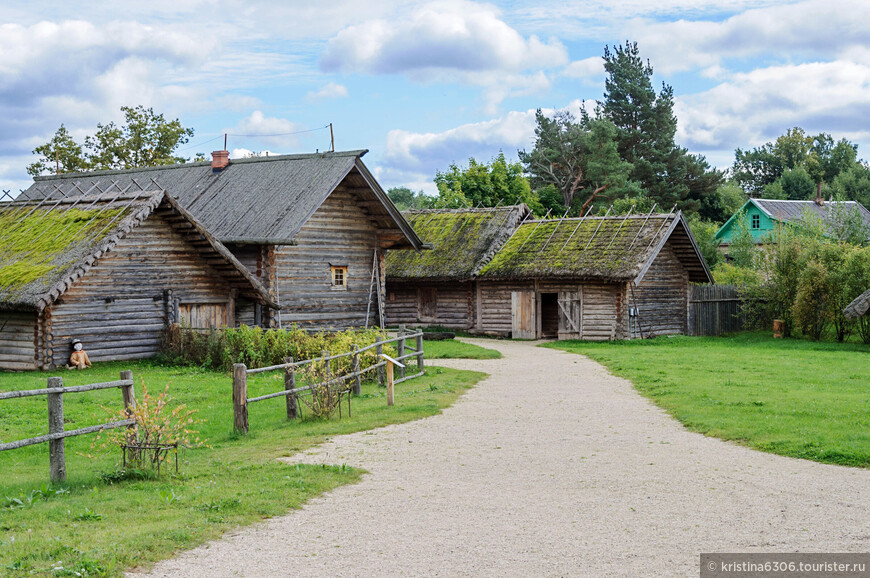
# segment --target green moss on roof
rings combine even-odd
[[[517,206],[494,209],[472,209],[441,212],[433,211],[410,211],[403,214],[424,242],[432,244],[433,248],[422,252],[408,251],[392,251],[387,255],[386,266],[387,277],[394,279],[443,278],[469,278],[474,275],[488,258],[512,232],[516,224],[525,214],[525,208]]]
[[[639,272],[656,242],[667,229],[673,215],[654,215],[648,219],[641,217],[624,218],[620,217],[554,220],[530,222],[522,225],[505,245],[480,272],[481,277],[502,278],[602,278],[618,280],[634,278]],[[663,227],[663,219],[668,220]]]
[[[112,231],[110,224],[117,221],[126,210],[122,208],[109,209],[41,208],[20,204],[0,208],[0,298],[9,301],[30,285],[45,280],[41,285],[50,285],[53,271],[60,273],[78,260],[87,249],[94,247]]]

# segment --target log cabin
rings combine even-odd
[[[50,200],[0,203],[0,368],[14,370],[52,369],[68,363],[73,339],[81,339],[92,361],[122,360],[149,357],[158,352],[167,324],[178,322],[205,328],[233,324],[239,301],[257,303],[266,308],[277,307],[262,284],[216,239],[164,190],[129,193],[114,191]]]
[[[514,225],[499,235],[488,248],[486,263],[478,264],[472,276],[456,277],[454,285],[463,282],[468,296],[465,318],[455,318],[452,327],[476,333],[532,339],[545,338],[602,340],[639,338],[687,332],[690,283],[712,283],[712,277],[682,213],[543,220],[513,220]],[[433,282],[422,271],[407,267],[393,269],[389,260],[387,269],[388,321],[408,323],[415,314],[418,326],[429,323],[421,308],[427,302],[419,297],[415,305],[411,298],[415,274],[421,277],[420,296]],[[441,236],[432,235],[434,249],[424,257],[434,262],[441,258],[449,263],[458,251],[447,242],[450,252],[442,253],[439,249]],[[440,279],[439,284],[451,286],[450,279]],[[436,316],[433,324],[447,325]],[[428,241],[427,235],[421,226],[421,236]],[[415,223],[423,216],[415,215],[411,218]],[[394,271],[401,273],[394,282]]]
[[[384,263],[386,250],[423,249],[423,243],[360,159],[368,151],[356,151],[274,156],[230,160],[228,151],[215,151],[212,161],[114,171],[106,171],[37,177],[32,186],[20,195],[25,199],[56,198],[75,195],[85,188],[147,188],[151,186],[167,190],[198,221],[255,275],[281,309],[267,309],[255,301],[238,303],[235,323],[268,327],[298,327],[311,330],[339,330],[351,327],[383,325]]]

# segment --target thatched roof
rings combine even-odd
[[[423,241],[432,245],[433,250],[422,252],[389,252],[386,259],[386,275],[389,280],[421,280],[469,279],[476,275],[509,237],[519,224],[530,212],[526,205],[517,205],[494,208],[466,209],[414,210],[403,213]]]
[[[630,216],[577,218],[530,221],[523,224],[480,273],[480,278],[499,279],[593,279],[640,282],[655,258],[669,240],[678,258],[688,271],[690,282],[712,283],[712,277],[682,214],[678,213]]]
[[[844,310],[844,315],[847,317],[852,319],[867,315],[870,310],[870,288],[850,303]]]
[[[102,255],[159,209],[167,211],[178,217],[172,226],[183,234],[192,234],[196,240],[190,241],[196,251],[214,261],[214,265],[241,294],[277,309],[267,291],[236,258],[165,191],[118,192],[96,195],[82,195],[57,200],[0,202],[0,309],[41,309],[53,302],[92,267]]]
[[[213,170],[210,161],[123,170],[64,174],[36,178],[32,186],[22,193],[18,199],[29,200],[78,194],[88,190],[108,190],[113,187],[125,189],[129,187],[167,190],[200,222],[224,243],[292,244],[294,236],[333,191],[341,184],[366,201],[367,217],[377,222],[379,230],[398,233],[396,248],[410,247],[422,249],[422,243],[359,158],[368,151],[352,151],[317,154],[286,155],[233,160],[223,170]]]

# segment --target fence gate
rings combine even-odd
[[[743,330],[746,325],[746,315],[742,308],[738,288],[732,285],[693,285],[689,300],[689,334],[695,336],[716,336],[731,332],[737,332]]]
[[[578,339],[582,338],[582,298],[581,291],[560,291],[558,296],[559,314],[559,339]]]
[[[535,311],[536,307],[534,291],[512,291],[511,298],[512,338],[519,339],[536,339],[536,318]]]

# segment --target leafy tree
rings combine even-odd
[[[752,196],[761,196],[767,186],[777,181],[784,169],[783,161],[775,151],[772,142],[754,149],[745,151],[739,148],[735,152],[735,161],[731,168],[731,175],[734,181],[743,189]]]
[[[717,223],[703,220],[697,215],[691,215],[688,220],[691,231],[698,245],[699,249],[709,268],[714,268],[719,261],[721,255],[718,248],[718,242],[714,237],[719,228]]]
[[[783,173],[779,181],[784,197],[789,200],[805,200],[814,198],[816,191],[816,184],[806,169],[801,166],[791,169],[786,169]]]
[[[619,154],[622,160],[632,164],[629,180],[637,182],[647,195],[662,207],[668,208],[675,203],[683,210],[696,211],[707,208],[705,217],[719,220],[725,217],[719,210],[711,210],[711,205],[704,200],[713,193],[722,181],[722,174],[711,168],[702,156],[689,154],[687,150],[676,145],[674,139],[677,127],[677,120],[673,112],[674,96],[672,87],[665,84],[657,95],[652,85],[653,67],[642,60],[636,43],[626,42],[624,46],[604,47],[604,65],[606,74],[604,99],[597,104],[596,111],[598,117],[612,122],[615,126]]]
[[[89,165],[83,153],[82,146],[75,142],[64,125],[62,124],[50,141],[35,148],[33,154],[41,155],[40,159],[27,167],[27,172],[33,176],[57,171],[62,172],[75,172],[88,170]]]
[[[802,332],[815,340],[819,340],[825,328],[830,321],[830,309],[828,305],[829,295],[829,285],[828,272],[823,264],[816,260],[810,260],[803,268],[800,274],[794,304],[794,317]]]
[[[73,140],[62,124],[50,142],[36,148],[32,153],[41,155],[40,159],[29,166],[27,171],[34,176],[52,171],[56,156],[65,155],[63,171],[121,169],[182,163],[187,159],[175,154],[175,150],[194,135],[193,129],[183,127],[178,119],[167,121],[162,114],[156,114],[152,109],[141,106],[120,108],[125,117],[125,124],[119,127],[113,122],[98,124],[96,134],[85,137],[83,147]]]
[[[456,208],[466,206],[482,206],[511,205],[519,203],[526,203],[538,214],[541,210],[541,204],[532,192],[528,179],[523,175],[523,166],[519,163],[508,163],[501,151],[489,164],[481,163],[471,157],[467,167],[460,167],[454,163],[445,171],[437,171],[435,181],[440,195],[434,202],[435,207]]]
[[[836,197],[848,200],[854,200],[860,203],[866,207],[870,208],[870,168],[859,162],[854,162],[852,166],[838,174],[831,183],[830,192]]]
[[[416,193],[407,187],[394,187],[387,190],[387,195],[399,210],[403,211],[411,209],[422,209],[429,208],[433,202],[433,198],[421,191]]]
[[[735,220],[734,231],[733,238],[729,248],[729,255],[736,266],[745,268],[749,268],[753,267],[757,249],[756,243],[752,236],[745,214],[742,211]]]
[[[609,121],[591,118],[584,113],[578,123],[569,111],[559,111],[550,119],[539,108],[536,113],[535,146],[531,152],[519,151],[519,157],[530,176],[531,183],[537,190],[551,185],[561,194],[562,210],[572,208],[576,214],[583,214],[593,202],[611,200],[630,189],[627,178],[632,166],[621,159],[617,147],[615,126]],[[575,200],[579,200],[580,206],[575,208]]]
[[[732,180],[724,183],[717,187],[715,197],[715,202],[719,210],[728,218],[741,209],[748,199],[748,197],[741,187],[737,183]]]

